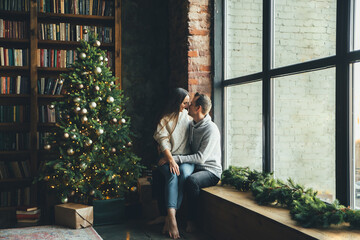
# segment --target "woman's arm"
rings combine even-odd
[[[161,166],[165,164],[165,163],[169,163],[169,168],[171,173],[176,174],[178,177],[180,174],[179,167],[172,156],[171,152],[167,149],[163,151],[164,157],[163,157],[159,160],[158,165]]]

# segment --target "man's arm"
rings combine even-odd
[[[189,155],[181,155],[173,156],[176,162],[185,163],[203,164],[210,156],[215,148],[217,144],[220,144],[220,136],[218,131],[211,130],[207,132],[206,132],[202,138],[198,151],[193,154]]]

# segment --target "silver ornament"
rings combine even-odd
[[[67,203],[68,202],[68,198],[67,197],[63,197],[61,200],[62,203]]]
[[[120,112],[120,108],[116,108],[115,110],[118,114]]]
[[[126,121],[123,117],[121,120],[121,124],[122,122],[123,124],[127,122]]]
[[[81,110],[81,114],[87,114],[88,112],[86,108],[84,108]]]
[[[96,40],[94,44],[94,46],[100,47],[101,44],[99,40]]]
[[[75,132],[76,132],[76,129],[73,129],[70,131]]]
[[[108,60],[108,58],[106,56],[104,60],[106,63]]]
[[[113,86],[114,84],[113,80],[112,82],[111,80],[110,85]]]
[[[92,189],[90,192],[90,196],[91,194],[93,196],[95,193],[94,189],[93,191]]]
[[[94,148],[94,151],[97,151],[98,149],[98,147],[96,145]]]
[[[51,145],[50,144],[46,144],[44,147],[45,150],[50,150],[51,149]]]
[[[82,122],[87,122],[88,120],[89,119],[85,116],[84,115],[81,119]]]
[[[67,151],[68,155],[73,155],[74,154],[74,150],[71,148],[70,147]]]
[[[80,89],[81,89],[85,86],[83,84],[79,84],[78,87]]]
[[[103,61],[104,60],[103,56],[99,56],[99,61]]]
[[[77,113],[82,109],[80,107],[76,107],[74,110],[75,113]]]
[[[70,137],[72,138],[70,139],[76,139],[76,135],[74,134],[73,133]]]
[[[114,98],[111,96],[110,95],[107,99],[107,102],[111,103],[114,102]]]
[[[99,89],[101,88],[97,85],[93,88],[97,91],[101,90]]]
[[[89,107],[92,109],[96,108],[97,104],[94,102],[90,102]]]
[[[93,143],[91,139],[88,139],[85,143],[86,146],[89,146]]]
[[[86,163],[82,162],[80,164],[80,168],[85,169],[87,167]]]
[[[100,67],[96,67],[94,71],[96,74],[100,74],[102,70]]]
[[[75,97],[73,101],[76,103],[79,103],[81,101],[80,97],[76,97],[76,99]]]
[[[111,148],[111,152],[114,153],[116,152],[116,148]]]
[[[82,53],[79,54],[80,59],[82,59],[82,60],[86,58],[86,54],[82,52]]]
[[[54,109],[55,107],[52,103],[50,106],[49,104],[49,109]]]
[[[103,65],[105,63],[101,62],[100,61],[100,65]]]
[[[117,123],[118,120],[115,118],[114,118],[111,120],[115,123]]]
[[[64,133],[64,138],[69,138],[69,133]]]
[[[97,134],[100,135],[104,133],[104,130],[100,128],[100,129],[97,130]]]

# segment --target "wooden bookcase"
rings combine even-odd
[[[121,84],[121,0],[104,0],[107,1],[113,1],[113,16],[103,16],[38,12],[37,0],[29,0],[30,4],[28,12],[11,11],[0,10],[0,19],[12,21],[24,21],[28,26],[28,38],[23,39],[7,38],[0,38],[0,47],[7,48],[29,48],[28,52],[29,62],[28,66],[0,66],[0,77],[15,77],[19,75],[28,77],[30,90],[28,94],[0,94],[0,106],[29,105],[30,111],[29,121],[21,123],[0,123],[0,133],[9,132],[25,132],[29,134],[29,147],[25,150],[0,150],[0,162],[5,162],[29,160],[31,177],[0,179],[0,192],[30,187],[30,204],[39,205],[39,194],[37,190],[37,184],[31,184],[34,178],[37,174],[40,163],[46,158],[46,154],[44,150],[38,148],[38,132],[46,131],[49,132],[55,127],[55,123],[40,123],[38,111],[40,105],[47,105],[57,99],[61,99],[62,95],[46,95],[38,93],[38,81],[40,77],[57,77],[61,73],[70,70],[65,68],[37,67],[38,59],[37,49],[71,49],[75,50],[81,43],[74,41],[41,40],[38,36],[39,23],[66,23],[89,26],[101,26],[112,27],[113,43],[102,43],[101,48],[113,53],[113,64],[112,71],[117,78],[118,83]],[[16,205],[0,207],[0,215],[5,211],[11,211],[15,212]]]

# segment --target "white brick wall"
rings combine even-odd
[[[320,71],[281,78],[275,80],[275,90],[274,123],[275,131],[274,142],[275,176],[284,179],[290,177],[297,182],[334,196],[335,190],[335,69],[329,69]],[[275,0],[275,63],[277,67],[311,60],[335,54],[336,0]],[[227,93],[227,160],[229,164],[241,166],[249,166],[261,171],[262,161],[262,82],[257,82],[228,88]],[[227,0],[227,13],[226,75],[227,79],[261,71],[262,41],[262,0]]]

